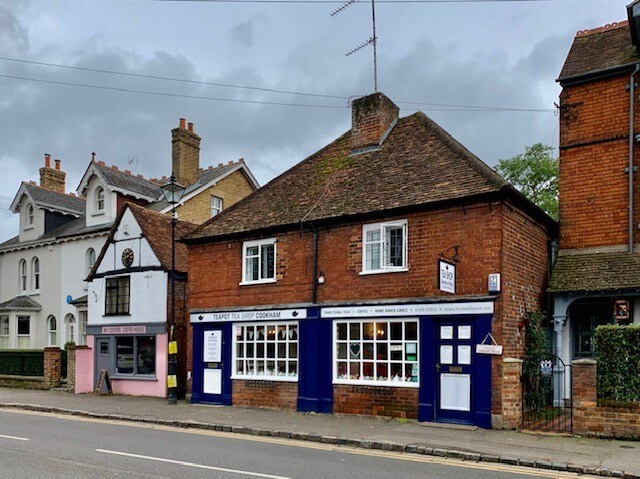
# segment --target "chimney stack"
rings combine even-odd
[[[357,99],[352,102],[352,118],[351,141],[352,154],[378,149],[382,144],[390,132],[397,122],[399,117],[399,108],[387,97],[380,92]]]
[[[187,129],[186,120],[180,117],[179,127],[172,130],[172,170],[177,182],[186,187],[190,186],[198,180],[199,176],[199,161],[200,143],[201,139],[193,130],[193,123],[189,123]]]
[[[55,168],[51,168],[50,158],[50,154],[45,154],[45,166],[39,169],[40,177],[40,187],[63,194],[65,194],[65,181],[66,173],[60,169],[61,162],[59,159],[55,159]]]

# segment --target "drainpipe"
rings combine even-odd
[[[315,228],[312,223],[309,223],[310,229],[312,230],[313,246],[312,268],[313,270],[312,296],[312,303],[315,304],[317,303],[317,291],[318,287],[317,270],[317,260],[318,238],[318,234]]]
[[[634,250],[634,239],[633,235],[634,231],[634,220],[633,215],[634,211],[633,204],[633,191],[634,155],[634,143],[635,139],[634,130],[634,118],[635,84],[635,75],[640,72],[640,63],[638,63],[633,73],[631,74],[629,87],[630,91],[629,114],[629,157],[628,174],[629,182],[628,186],[629,204],[629,238],[628,253],[632,254]]]

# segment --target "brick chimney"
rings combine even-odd
[[[55,161],[55,168],[51,168],[51,160],[49,154],[45,154],[45,166],[39,169],[40,177],[40,187],[63,194],[65,194],[65,181],[66,173],[60,169],[61,161],[57,159]]]
[[[181,118],[179,122],[179,127],[172,130],[172,170],[177,182],[186,188],[196,182],[199,176],[199,161],[200,143],[201,139],[193,130],[193,123],[189,123],[187,128],[185,119]]]
[[[399,118],[399,108],[387,97],[380,92],[357,99],[352,102],[352,118],[351,143],[352,153],[358,153],[378,148],[383,142]]]

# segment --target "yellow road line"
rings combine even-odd
[[[372,450],[343,446],[272,437],[273,436],[259,436],[193,428],[185,428],[147,423],[75,416],[58,413],[53,413],[5,408],[0,408],[1,412],[50,417],[66,420],[121,426],[214,437],[257,442],[328,451],[332,451],[365,456],[372,456],[414,462],[434,464],[480,470],[509,473],[554,479],[581,478],[592,477],[569,472],[537,469],[496,463],[467,461],[459,459],[376,450]]]

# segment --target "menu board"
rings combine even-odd
[[[212,331],[204,331],[204,353],[203,362],[221,362],[222,344],[222,331],[218,330]]]

